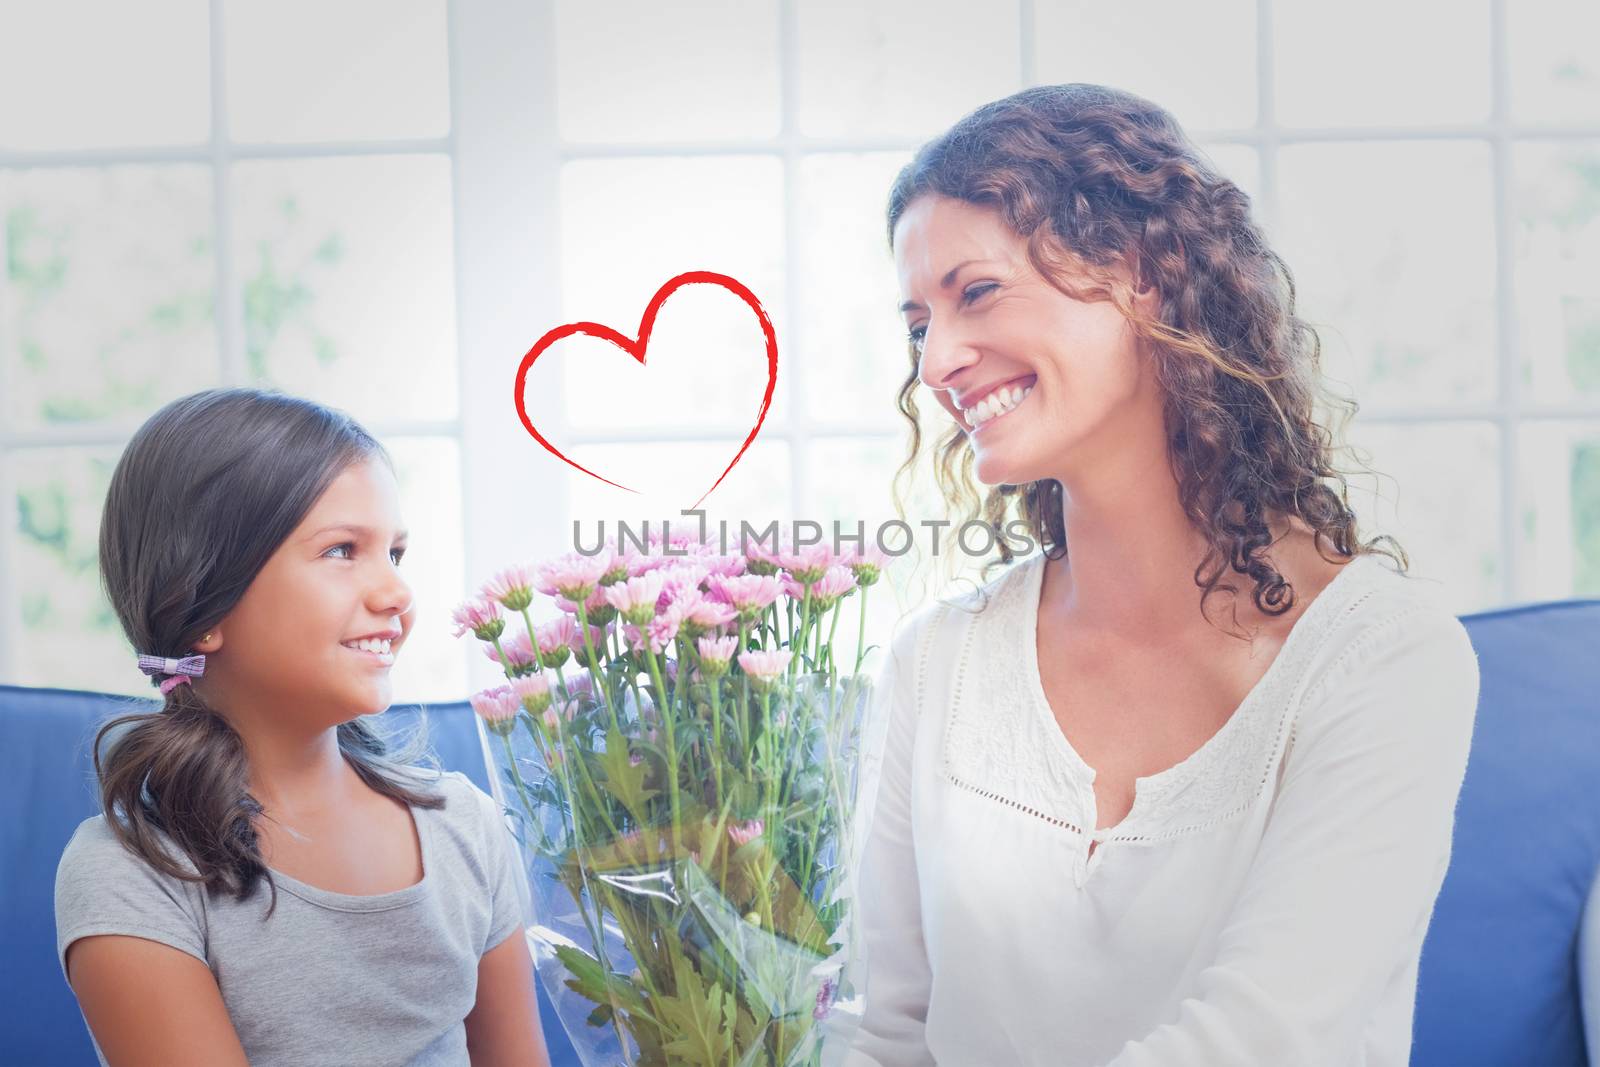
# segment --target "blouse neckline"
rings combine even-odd
[[[1116,825],[1096,830],[1097,806],[1092,785],[1094,772],[1073,749],[1044,696],[1037,660],[1037,624],[1044,556],[1040,552],[1017,563],[990,585],[987,605],[973,613],[954,651],[950,702],[939,759],[945,779],[960,789],[1076,835],[1074,881],[1080,887],[1108,853],[1104,843],[1146,847],[1225,823],[1249,810],[1264,789],[1292,722],[1310,659],[1374,583],[1364,577],[1381,565],[1377,557],[1359,556],[1344,566],[1301,613],[1264,674],[1221,728],[1186,759],[1156,774],[1136,779],[1134,802],[1126,816]]]
[[[418,899],[427,890],[433,867],[430,820],[425,813],[407,803],[406,807],[412,819],[418,839],[423,875],[417,882],[405,887],[379,894],[361,895],[340,893],[307,884],[269,866],[273,880],[286,891],[314,905],[334,910],[353,912],[381,911],[404,906]]]
[[[1057,719],[1044,691],[1037,656],[1037,636],[1045,556],[1038,552],[1031,561],[1019,595],[1028,608],[1024,628],[1028,638],[1022,650],[1029,693],[1029,711],[1041,717],[1060,754],[1072,763],[1089,786],[1090,817],[1085,828],[1097,841],[1112,837],[1133,821],[1143,797],[1188,775],[1228,743],[1231,733],[1239,733],[1267,702],[1267,696],[1278,690],[1280,678],[1298,656],[1300,648],[1318,628],[1323,615],[1331,611],[1353,568],[1364,566],[1374,557],[1362,554],[1347,562],[1300,613],[1268,667],[1221,726],[1212,736],[1184,759],[1160,772],[1135,778],[1135,796],[1131,809],[1119,823],[1101,829],[1094,826],[1098,822],[1097,801],[1091,788],[1099,773],[1078,754]]]

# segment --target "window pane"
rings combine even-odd
[[[1278,122],[1295,126],[1382,125],[1485,121],[1490,113],[1490,0],[1424,0],[1400,4],[1379,0],[1350,0],[1342,4],[1282,3],[1272,4]]]
[[[1515,280],[1522,381],[1529,398],[1542,403],[1568,403],[1600,395],[1600,141],[1519,145],[1515,149],[1517,232]]]
[[[898,169],[909,160],[909,153],[815,154],[802,160],[799,175],[799,216],[806,221],[798,233],[800,307],[797,314],[798,360],[803,361],[808,418],[813,424],[850,420],[895,427],[895,395],[911,367],[903,322],[896,308],[899,298],[896,272],[885,234],[885,213],[888,193]]]
[[[1519,451],[1519,537],[1520,599],[1558,599],[1576,596],[1600,596],[1600,422],[1527,423],[1522,427]]]
[[[595,321],[634,337],[647,304],[664,283],[685,271],[702,270],[729,275],[753,292],[773,323],[780,343],[779,378],[764,429],[783,421],[787,395],[784,281],[783,195],[780,163],[768,157],[724,157],[707,159],[639,159],[576,161],[562,169],[562,295],[567,321]],[[662,305],[644,369],[605,341],[566,339],[535,364],[528,381],[530,414],[541,397],[565,396],[567,424],[581,428],[688,426],[749,430],[768,381],[763,334],[753,312],[735,295],[699,284],[680,289]],[[558,395],[550,384],[555,358],[566,383]]]
[[[442,136],[449,130],[449,105],[446,6],[444,0],[343,0],[335,5],[314,0],[274,0],[270,3],[228,1],[224,12],[229,132],[234,141],[296,142]]]
[[[409,533],[407,554],[399,567],[411,586],[415,600],[414,627],[392,671],[393,692],[396,703],[461,700],[468,686],[463,642],[451,635],[450,612],[460,599],[464,569],[460,451],[457,441],[447,438],[397,438],[384,440],[397,468],[402,516]]]
[[[1442,583],[1445,602],[1458,614],[1497,606],[1503,601],[1499,518],[1501,511],[1497,429],[1492,424],[1471,422],[1418,425],[1363,424],[1358,418],[1351,434],[1363,462],[1377,471],[1377,478],[1340,455],[1339,466],[1348,472],[1351,504],[1359,517],[1361,539],[1366,542],[1379,533],[1395,536],[1410,557],[1412,576]]]
[[[0,172],[0,220],[5,228],[6,268],[0,300],[0,358],[6,362],[4,412],[8,427],[35,428],[46,424],[136,420],[177,396],[218,383],[218,363],[213,311],[214,275],[211,181],[206,168],[186,166],[129,166]]]
[[[373,423],[413,418],[450,419],[458,412],[450,162],[443,156],[381,156],[362,158],[247,162],[234,169],[236,228],[233,257],[242,295],[247,370],[251,381],[315,397]]]
[[[643,519],[651,520],[651,530],[659,530],[661,519],[670,520],[673,528],[698,533],[697,519],[679,513],[693,506],[716,481],[740,446],[742,438],[725,441],[594,444],[579,446],[568,452],[576,461],[608,478],[638,491],[632,494],[576,471],[569,471],[569,512],[579,524],[585,544],[593,544],[598,520],[607,520],[606,533],[611,536],[616,520],[626,521],[635,532],[641,530]],[[728,520],[730,545],[737,536],[739,520],[747,520],[759,530],[774,519],[786,520],[792,513],[789,445],[785,441],[757,438],[730,473],[702,504],[713,538],[718,520]]]
[[[796,5],[799,98],[798,119],[803,133],[820,136],[858,136],[921,137],[934,135],[982,103],[1011,94],[1020,88],[1018,12],[1014,3],[988,5],[980,9],[956,0],[824,0]]]
[[[19,450],[6,455],[9,479],[16,491],[11,518],[12,571],[18,605],[5,610],[20,610],[19,646],[9,658],[17,676],[6,680],[23,685],[93,690],[149,697],[157,694],[135,666],[135,651],[130,648],[100,586],[97,560],[100,513],[119,449],[60,448]]]
[[[1317,326],[1323,342],[1325,371],[1352,389],[1363,407],[1392,405],[1437,407],[1491,401],[1496,392],[1493,217],[1488,146],[1476,143],[1399,143],[1304,145],[1283,149],[1280,162],[1280,223],[1284,254],[1301,287],[1300,314]]]
[[[1195,129],[1235,128],[1255,125],[1257,115],[1256,0],[1216,0],[1203,4],[1172,0],[1113,6],[1091,0],[1044,0],[1036,5],[1034,47],[1036,79],[1042,83],[1073,82],[1100,83],[1135,93],[1170,111],[1185,127]]]
[[[1519,120],[1540,123],[1600,121],[1600,55],[1594,43],[1600,39],[1600,6],[1555,0],[1519,0],[1514,4],[1506,4],[1507,40],[1509,50],[1511,110]]]
[[[626,0],[601,5],[570,0],[559,0],[555,7],[560,127],[567,140],[626,142],[771,136],[779,130],[777,13],[775,0],[699,0],[692,4],[664,4],[647,0]]]
[[[138,3],[107,3],[88,0],[52,0],[48,3],[9,3],[0,38],[0,147],[24,150],[82,149],[205,142],[210,134],[209,23],[206,0],[142,0]]]

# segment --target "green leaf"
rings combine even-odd
[[[595,754],[595,762],[602,774],[602,782],[607,791],[621,803],[638,823],[646,822],[646,801],[659,794],[657,790],[646,788],[644,784],[648,769],[643,761],[636,765],[631,763],[629,747],[621,733],[613,728],[607,731],[605,752]]]
[[[674,954],[673,962],[676,984],[676,995],[659,997],[658,1014],[665,1032],[672,1035],[662,1046],[664,1052],[677,1061],[698,1064],[715,1064],[724,1062],[729,1058],[737,1019],[737,1003],[733,993],[714,981],[708,989],[701,976],[683,956]]]

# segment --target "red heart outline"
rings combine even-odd
[[[514,385],[514,402],[519,417],[527,432],[550,453],[574,468],[615,487],[631,492],[639,492],[614,482],[586,468],[561,452],[536,429],[527,413],[524,398],[526,378],[535,361],[552,343],[575,334],[583,334],[608,341],[628,353],[642,366],[646,364],[646,351],[658,310],[668,296],[683,286],[693,284],[711,284],[726,289],[744,301],[756,314],[764,335],[768,369],[767,384],[755,424],[738,451],[717,480],[695,503],[695,509],[714,490],[739,461],[759,432],[770,405],[777,378],[778,354],[775,332],[769,317],[753,293],[744,285],[730,276],[708,271],[689,271],[676,276],[660,287],[643,312],[636,341],[598,322],[577,322],[555,327],[543,335],[524,356],[519,366]]]

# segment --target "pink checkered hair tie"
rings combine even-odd
[[[180,658],[167,658],[140,653],[138,657],[138,668],[153,679],[159,675],[170,675],[159,682],[160,690],[164,697],[177,685],[189,683],[191,678],[203,675],[205,668],[205,655],[196,655]]]

